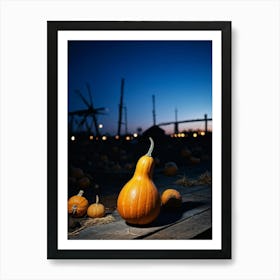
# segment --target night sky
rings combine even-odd
[[[144,130],[153,125],[152,104],[152,95],[155,95],[156,105],[156,123],[175,121],[175,107],[178,111],[178,120],[203,118],[206,113],[210,119],[212,116],[212,46],[211,41],[68,41],[68,67],[69,71],[68,96],[68,112],[87,108],[81,99],[74,91],[79,89],[84,97],[89,100],[86,83],[89,83],[92,92],[94,107],[108,107],[107,115],[98,115],[98,123],[104,124],[101,133],[116,134],[118,125],[118,111],[120,99],[121,79],[125,78],[124,93],[124,104],[127,108],[128,132],[133,133],[140,127]],[[191,128],[204,128],[204,123],[178,125],[180,130]],[[172,126],[163,126],[167,133],[174,131]],[[124,133],[124,125],[121,132]]]

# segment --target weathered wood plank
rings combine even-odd
[[[212,210],[208,209],[204,211],[192,216],[177,223],[169,227],[160,230],[156,232],[146,236],[144,239],[190,239],[203,232],[211,228],[211,211]]]
[[[105,239],[109,240],[132,239],[141,239],[160,232],[168,228],[170,229],[164,235],[166,239],[179,238],[183,237],[188,238],[194,234],[200,234],[202,231],[211,227],[211,217],[204,215],[200,216],[198,215],[211,210],[211,199],[212,191],[210,186],[201,186],[186,187],[180,186],[178,187],[182,196],[183,202],[181,209],[175,212],[162,211],[156,221],[149,225],[140,227],[129,225],[120,217],[116,210],[111,213],[116,221],[108,224],[100,224],[89,227],[82,230],[76,235],[74,236],[69,235],[69,239],[84,239],[88,240]],[[189,219],[196,216],[196,220],[197,226],[194,227]],[[178,233],[179,230],[183,230],[181,234]],[[184,221],[184,222],[180,227],[179,224]],[[175,227],[173,232],[171,228]],[[160,235],[154,235],[155,238]],[[185,232],[188,228],[190,231]],[[191,226],[187,226],[188,222]],[[186,225],[185,229],[182,225]],[[167,234],[171,234],[170,238]]]
[[[210,204],[206,201],[202,202],[188,201],[183,202],[183,209],[179,212],[170,212],[162,211],[156,221],[150,225],[146,226],[134,226],[128,225],[125,221],[121,219],[116,211],[112,214],[116,217],[116,222],[108,224],[94,226],[87,228],[83,230],[76,236],[69,237],[72,239],[107,239],[111,240],[126,239],[141,239],[141,237],[147,235],[175,224],[179,221],[181,221],[191,217],[211,208]]]
[[[208,188],[210,187],[206,188],[200,189],[199,190],[191,192],[191,194],[195,196],[199,196],[203,198],[206,198],[211,199],[212,197],[212,188]]]

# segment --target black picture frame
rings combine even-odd
[[[95,21],[47,21],[47,91],[48,95],[47,104],[48,119],[47,128],[48,136],[47,140],[48,160],[47,166],[48,170],[47,211],[47,258],[52,259],[231,259],[231,142],[231,21],[187,21],[183,22],[149,21],[144,22],[136,21],[119,22]],[[70,31],[71,30],[79,31],[90,30],[126,30],[135,31],[139,30],[148,31],[152,30],[171,31],[185,30],[188,31],[196,31],[207,30],[221,31],[221,51],[222,55],[221,62],[222,75],[221,82],[222,99],[221,102],[221,157],[222,168],[221,173],[221,182],[222,186],[221,197],[221,212],[222,216],[221,235],[221,249],[198,249],[180,249],[138,250],[122,249],[91,250],[75,249],[58,249],[58,203],[58,132],[58,31]]]

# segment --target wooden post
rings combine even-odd
[[[155,106],[155,95],[152,95],[153,109],[152,114],[153,112],[153,124],[155,127],[156,123],[156,119]]]
[[[124,86],[124,79],[122,79],[121,82],[121,93],[120,97],[119,112],[118,128],[118,135],[120,135],[122,122],[122,118],[123,102]]]
[[[174,133],[177,134],[179,133],[178,124],[177,116],[178,112],[177,108],[175,108],[175,118],[174,129]]]
[[[205,121],[205,132],[206,134],[208,129],[207,118],[207,114],[204,115]]]

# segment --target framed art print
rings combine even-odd
[[[231,21],[169,22],[143,22],[49,21],[47,25],[48,31],[48,212],[48,259],[231,259]]]

